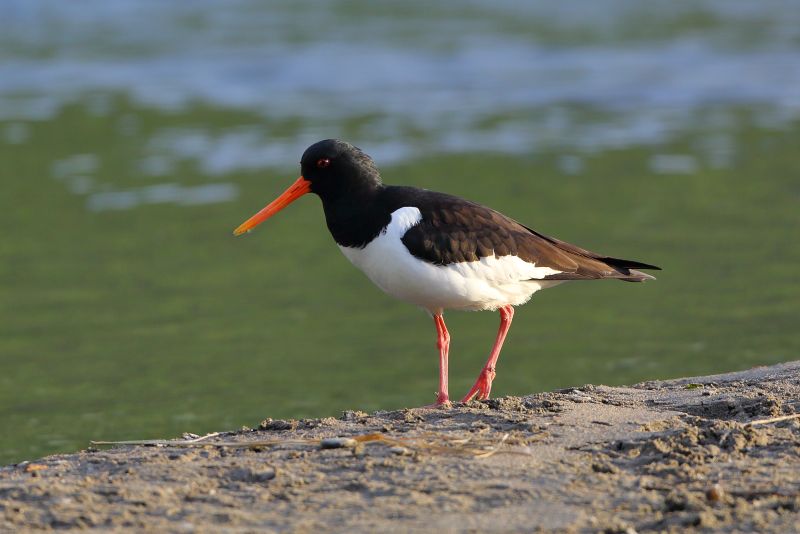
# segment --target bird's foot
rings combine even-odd
[[[437,395],[437,399],[435,404],[433,404],[422,406],[422,408],[426,408],[430,409],[435,408],[448,408],[452,407],[452,403],[450,402],[449,397],[447,393],[439,392]]]
[[[484,400],[488,399],[491,391],[492,382],[496,375],[495,369],[492,367],[485,367],[481,372],[473,387],[461,401],[462,402],[468,402],[474,398],[478,400]]]

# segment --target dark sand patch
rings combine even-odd
[[[193,448],[128,446],[49,457],[0,469],[0,531],[51,529],[145,530],[162,532],[345,531],[498,531],[629,532],[702,530],[732,532],[795,532],[800,524],[800,419],[752,425],[747,422],[800,412],[800,362],[723,375],[646,383],[626,388],[587,386],[554,392],[458,405],[448,410],[417,409],[375,413],[348,412],[338,419],[263,422],[261,429],[220,434]],[[360,436],[376,433],[389,442],[367,441],[352,447],[322,449],[317,442],[299,443],[288,441]],[[280,444],[235,448],[214,446],[220,442],[260,442],[279,439]]]

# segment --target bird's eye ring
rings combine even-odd
[[[328,158],[320,158],[316,163],[317,168],[323,169],[329,167],[332,161]]]

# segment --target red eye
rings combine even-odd
[[[331,163],[330,159],[326,158],[322,158],[317,161],[316,166],[321,169],[323,169],[329,167]]]

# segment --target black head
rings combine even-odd
[[[311,182],[311,192],[318,194],[324,200],[332,200],[345,196],[352,196],[362,192],[373,191],[381,185],[380,174],[371,157],[358,148],[346,142],[334,139],[327,139],[311,145],[304,153],[301,159],[301,173],[304,178]]]
[[[371,197],[382,186],[379,173],[372,159],[358,148],[348,143],[333,139],[328,139],[314,144],[305,151],[301,160],[301,176],[281,195],[234,230],[235,236],[249,231],[307,193],[316,193],[321,199],[328,215],[329,210],[348,205],[368,205]]]

